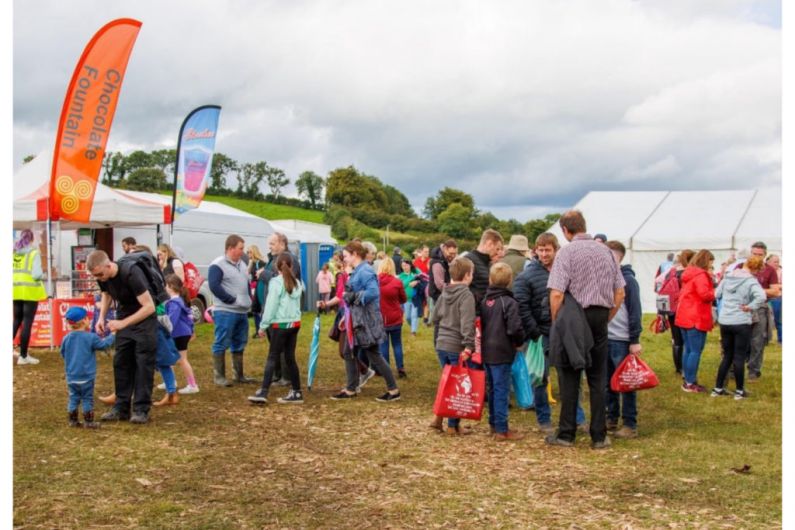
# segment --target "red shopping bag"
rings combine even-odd
[[[439,383],[433,409],[435,416],[480,420],[482,415],[485,395],[485,370],[470,369],[460,361],[458,365],[445,365]]]
[[[472,354],[471,358],[472,362],[482,366],[482,349],[481,351],[482,336],[481,318],[476,316],[475,322],[475,350]]]
[[[631,353],[619,364],[610,381],[610,386],[612,391],[621,393],[653,388],[659,385],[659,381],[657,376],[649,366],[635,354]]]

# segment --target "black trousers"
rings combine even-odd
[[[590,396],[590,410],[591,414],[590,433],[592,441],[597,442],[604,440],[606,435],[606,400],[607,348],[608,344],[607,329],[609,309],[602,307],[592,306],[585,309],[585,314],[595,343],[590,352],[591,360],[591,366],[585,370]],[[577,428],[576,419],[576,409],[583,370],[576,370],[571,368],[561,367],[557,369],[560,389],[561,405],[559,421],[558,438],[574,442]]]
[[[30,340],[32,327],[37,309],[39,301],[13,300],[13,331],[12,338],[15,337],[21,325],[22,327],[20,338],[20,355],[26,358]]]
[[[717,375],[715,388],[724,388],[725,379],[733,363],[736,386],[736,390],[744,390],[744,370],[751,338],[752,330],[752,324],[746,324],[744,325],[720,325],[721,340],[723,355]]]
[[[268,356],[265,364],[262,388],[267,392],[274,377],[275,368],[281,357],[285,360],[286,371],[291,383],[292,389],[296,391],[301,391],[300,380],[300,375],[295,356],[298,332],[300,328],[281,329],[275,328],[269,328],[270,332],[270,344]]]
[[[273,370],[273,378],[277,380],[282,379],[283,375],[282,368],[287,365],[285,355],[282,351],[282,353],[275,357],[272,370]],[[271,344],[273,340],[272,330],[277,328],[272,328],[268,327],[266,330],[266,335]]]
[[[115,408],[128,415],[132,402],[132,410],[136,412],[148,412],[151,406],[157,342],[157,320],[153,315],[143,321],[119,331],[116,336],[116,349],[113,362],[115,383],[116,401]]]

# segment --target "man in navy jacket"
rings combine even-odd
[[[625,298],[615,316],[608,325],[607,426],[607,430],[612,431],[615,438],[635,438],[637,434],[637,419],[636,392],[620,393],[613,392],[610,388],[610,379],[618,366],[629,353],[641,354],[640,336],[642,329],[642,316],[639,286],[631,265],[627,264],[620,267],[625,283]],[[609,241],[605,244],[610,248],[618,264],[623,260],[626,252],[624,245],[617,241]],[[623,426],[618,430],[619,414],[623,420]]]

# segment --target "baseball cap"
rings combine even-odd
[[[65,319],[70,322],[76,323],[81,321],[86,318],[87,312],[85,308],[76,306],[73,306],[68,309],[65,315]]]

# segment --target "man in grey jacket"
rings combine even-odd
[[[251,303],[246,265],[241,259],[244,252],[244,239],[237,235],[230,235],[225,241],[225,254],[215,259],[211,264],[208,271],[208,282],[215,299],[215,309],[213,313],[215,339],[212,348],[214,364],[214,383],[220,386],[232,386],[225,376],[225,353],[227,349],[231,350],[233,364],[234,380],[239,383],[256,383],[256,380],[243,376],[243,354],[248,338],[248,313]]]

